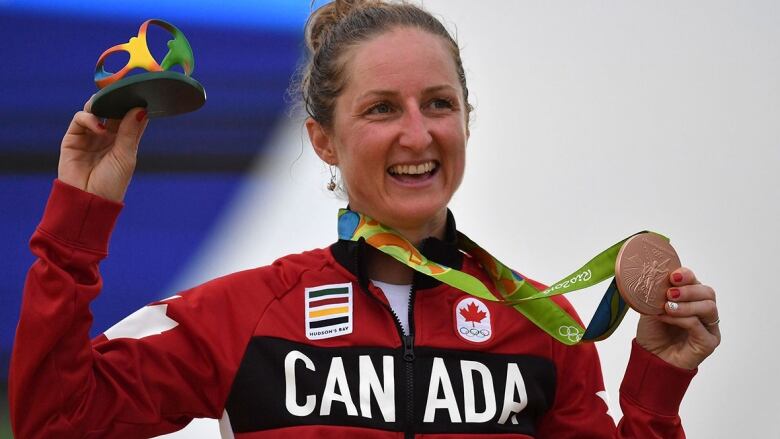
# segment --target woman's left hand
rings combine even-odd
[[[721,339],[715,291],[710,287],[700,283],[693,272],[683,266],[669,274],[672,287],[667,292],[667,302],[664,308],[664,314],[656,316],[645,315],[641,316],[637,331],[637,342],[644,348],[672,365],[687,369],[694,369],[716,349]]]

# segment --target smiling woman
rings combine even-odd
[[[301,92],[309,117],[305,124],[315,151],[324,162],[339,167],[350,206],[339,213],[339,240],[329,247],[282,257],[271,265],[224,276],[152,304],[91,341],[89,303],[101,290],[98,262],[106,256],[109,237],[135,166],[138,144],[147,123],[143,109],[133,109],[123,119],[104,124],[89,112],[90,104],[76,114],[62,142],[58,177],[31,247],[38,259],[29,274],[12,363],[11,398],[13,426],[18,437],[145,437],[176,431],[198,416],[220,419],[223,436],[244,438],[387,437],[487,437],[550,438],[599,437],[683,438],[678,407],[698,364],[714,350],[720,340],[714,290],[699,283],[686,267],[669,273],[668,305],[661,316],[642,316],[619,400],[625,415],[617,427],[608,415],[598,355],[593,344],[582,343],[577,327],[545,324],[564,314],[576,320],[573,308],[560,295],[522,306],[499,302],[523,287],[541,291],[546,287],[501,264],[459,231],[447,207],[464,174],[469,115],[468,90],[457,44],[433,16],[413,5],[375,0],[338,0],[315,11],[306,28],[310,59],[302,71]]]
[[[351,208],[374,218],[400,232],[412,242],[417,243],[429,236],[444,237],[447,204],[462,181],[465,164],[465,149],[467,137],[467,103],[447,41],[441,37],[412,26],[397,26],[341,55],[350,78],[334,102],[332,122],[319,122],[312,117],[306,124],[315,151],[327,164],[339,166]]]

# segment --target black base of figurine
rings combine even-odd
[[[149,118],[170,116],[194,111],[204,105],[206,98],[205,90],[200,83],[190,77],[174,71],[144,73],[126,77],[100,90],[92,99],[91,112],[100,118],[120,119],[131,109],[137,107],[145,107]]]

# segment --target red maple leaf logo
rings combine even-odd
[[[472,302],[465,308],[460,308],[459,311],[464,318],[467,322],[472,322],[472,327],[475,327],[475,323],[481,322],[487,315],[484,311],[480,311],[475,303],[476,302]]]

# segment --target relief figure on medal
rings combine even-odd
[[[657,285],[664,280],[663,274],[668,273],[666,266],[669,261],[669,258],[660,263],[656,260],[652,259],[648,260],[638,254],[628,258],[628,261],[632,263],[626,270],[626,279],[628,287],[635,297],[641,297],[644,303],[650,304],[654,301],[655,297],[653,293]]]
[[[650,303],[654,297],[653,292],[658,284],[663,281],[664,277],[663,277],[669,270],[664,268],[670,259],[668,257],[666,260],[660,263],[656,260],[652,260],[652,262],[643,262],[642,273],[637,281],[639,292],[643,292],[644,294],[645,303]]]

